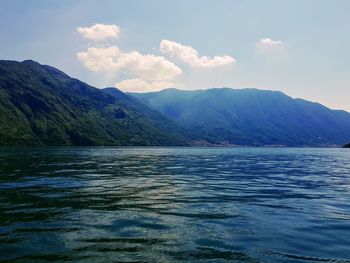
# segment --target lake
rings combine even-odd
[[[346,149],[274,148],[148,148],[70,147],[64,148],[0,148],[0,262],[222,262],[350,262],[350,151]]]

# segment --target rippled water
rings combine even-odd
[[[25,262],[69,261],[78,262],[305,262],[315,261],[350,262],[350,151],[345,149],[283,149],[241,148],[17,148],[0,148],[0,262]]]

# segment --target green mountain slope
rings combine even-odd
[[[196,136],[198,136],[195,131],[185,128],[179,125],[174,121],[162,114],[158,111],[142,103],[137,99],[133,97],[122,92],[116,88],[112,87],[103,89],[103,91],[117,99],[117,101],[122,101],[124,105],[135,111],[140,112],[149,120],[155,125],[165,131],[170,135],[180,138],[185,141],[191,142],[196,139]]]
[[[0,145],[187,145],[186,141],[182,135],[175,131],[178,127],[168,121],[164,124],[160,121],[148,118],[143,112],[138,110],[140,103],[133,107],[132,98],[120,92],[121,96],[117,98],[101,90],[92,87],[78,80],[71,78],[62,72],[52,67],[41,65],[33,61],[16,62],[12,61],[0,61]]]
[[[158,92],[146,93],[135,93],[131,95],[164,114],[185,127],[199,131],[201,135],[196,139],[215,144],[264,145],[309,146],[319,146],[342,145],[350,139],[350,114],[343,111],[331,110],[319,104],[289,97],[280,92],[251,89],[236,89],[223,88],[203,90],[188,91],[169,89]]]

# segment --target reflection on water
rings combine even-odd
[[[186,148],[1,148],[0,156],[0,262],[46,262],[50,261],[91,262],[270,262],[315,262],[319,261],[350,262],[350,151],[342,149]]]

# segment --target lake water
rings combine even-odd
[[[350,149],[278,149],[256,148],[88,148],[0,148],[0,262],[156,262],[350,262]]]

